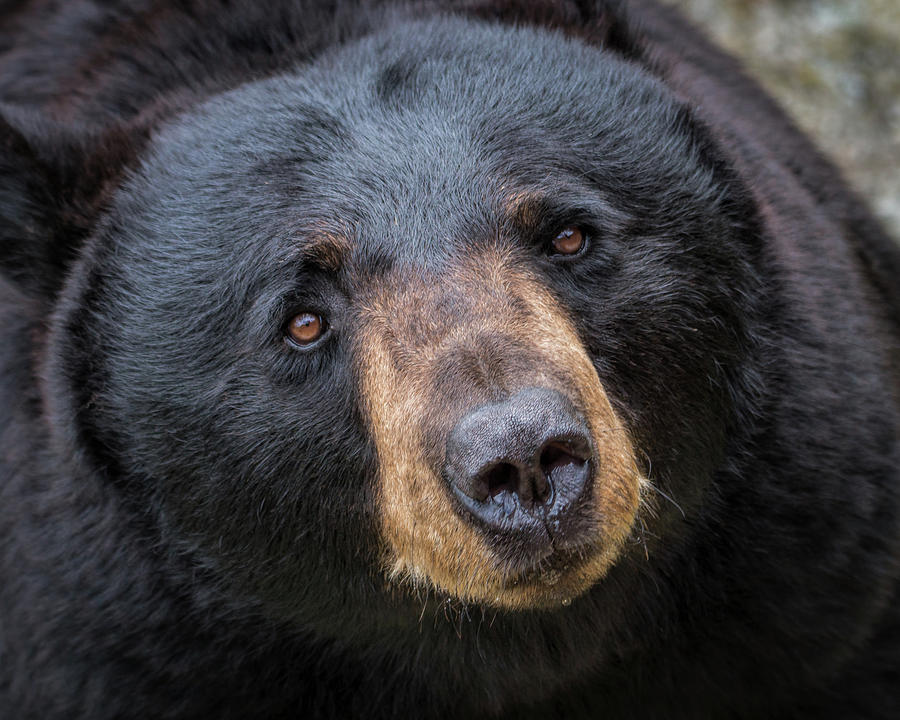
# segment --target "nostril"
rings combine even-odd
[[[481,484],[485,492],[488,497],[494,498],[504,491],[507,491],[514,494],[518,492],[520,471],[513,464],[501,462],[494,465],[489,468],[480,475]]]
[[[552,441],[545,444],[541,452],[539,461],[541,470],[545,476],[551,476],[554,470],[567,465],[573,465],[577,467],[583,466],[589,457],[589,451],[580,447],[576,447],[572,444],[556,441]]]
[[[518,498],[519,503],[523,508],[528,508],[545,503],[551,494],[551,487],[548,477],[539,472],[529,471],[507,462],[497,462],[481,472],[475,485],[479,488],[479,496],[492,499],[505,505],[512,498]]]
[[[576,438],[571,440],[557,440],[549,441],[543,445],[538,459],[540,470],[548,486],[567,497],[571,498],[573,492],[577,493],[584,487],[590,472],[589,462],[592,456],[590,445],[584,438]]]

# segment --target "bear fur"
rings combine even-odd
[[[587,3],[466,0],[451,3],[168,0],[34,2],[4,4],[0,42],[0,715],[17,718],[774,717],[895,718],[900,704],[900,251],[830,165],[761,90],[672,10],[644,0]],[[620,514],[629,532],[603,539],[612,559],[590,575],[574,573],[575,555],[525,572],[526,594],[491,595],[527,552],[467,514],[439,480],[448,428],[467,408],[510,395],[520,375],[569,382],[568,354],[538,348],[562,323],[590,363],[633,477],[619,509],[597,502],[598,524]],[[307,310],[327,320],[322,341],[307,349],[285,340],[287,321]],[[504,325],[501,343],[486,332],[538,291],[560,314]],[[464,552],[407,547],[451,519]],[[554,256],[547,239],[576,224],[589,239],[576,258]],[[389,471],[409,449],[434,477],[389,482]],[[432,363],[433,335],[463,339]],[[400,496],[435,485],[418,507]],[[409,425],[386,431],[385,406]]]

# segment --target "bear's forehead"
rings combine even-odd
[[[165,217],[150,220],[150,226],[177,217],[180,238],[199,237],[211,229],[221,234],[239,227],[245,236],[279,238],[289,243],[324,235],[339,237],[361,252],[386,253],[395,259],[427,253],[434,259],[456,242],[489,235],[523,207],[522,198],[571,197],[576,205],[588,201],[588,172],[604,162],[634,164],[636,153],[654,157],[653,142],[665,143],[666,126],[645,132],[673,101],[654,80],[630,68],[610,53],[590,48],[551,32],[503,28],[447,19],[404,25],[333,52],[296,71],[245,85],[215,98],[160,131],[145,162],[140,190],[144,210],[165,209]]]

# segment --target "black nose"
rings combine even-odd
[[[568,399],[556,391],[542,388],[528,388],[502,402],[480,407],[463,416],[451,432],[447,446],[445,471],[453,491],[464,507],[478,519],[494,530],[528,530],[533,527],[542,535],[549,531],[548,522],[558,525],[560,520],[583,495],[591,472],[592,447],[586,423]]]

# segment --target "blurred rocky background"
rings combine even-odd
[[[841,168],[849,181],[867,200],[892,233],[900,240],[900,0],[665,0],[678,7],[726,49],[742,58],[748,71],[762,83]]]

